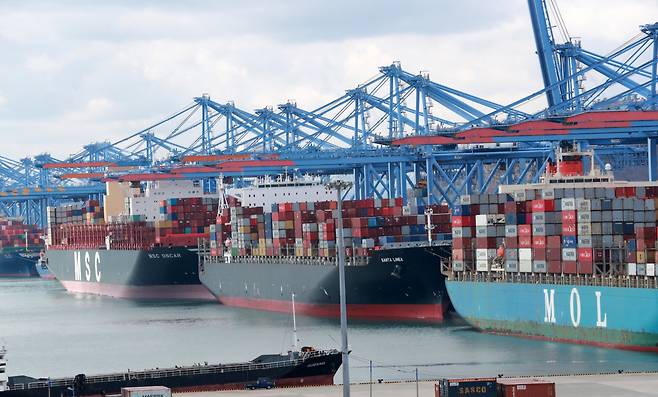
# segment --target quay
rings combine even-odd
[[[608,397],[635,397],[658,396],[658,373],[625,373],[619,374],[579,375],[536,377],[546,380],[550,380],[556,382],[556,397],[580,397],[585,396]],[[268,390],[240,390],[188,393],[174,393],[176,397],[225,397],[229,396],[252,397],[338,397],[342,396],[342,385],[326,386],[278,388]],[[397,382],[372,383],[372,397],[416,397],[416,381]],[[418,396],[423,397],[434,397],[434,381],[419,381],[418,386]],[[369,383],[360,383],[351,385],[351,397],[370,397]]]

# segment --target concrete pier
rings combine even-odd
[[[585,396],[608,397],[629,397],[658,396],[658,373],[640,373],[632,374],[577,375],[573,376],[539,377],[542,379],[551,380],[556,383],[557,397],[581,397]],[[253,390],[188,393],[176,393],[176,397],[221,397],[232,396],[255,397],[338,397],[342,396],[342,385],[330,386],[284,388],[268,390]],[[416,397],[416,382],[392,382],[372,385],[372,397]],[[434,381],[421,381],[418,385],[418,395],[422,397],[434,397]],[[354,384],[351,388],[351,397],[370,397],[369,384]]]

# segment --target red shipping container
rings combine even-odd
[[[555,261],[560,262],[561,258],[561,248],[547,248],[546,251],[546,260],[551,261]]]
[[[530,225],[518,225],[517,230],[518,235],[521,236],[531,236],[532,234],[532,226]]]
[[[577,262],[575,261],[563,261],[562,263],[562,267],[563,273],[568,274],[576,274],[577,272]]]
[[[562,218],[562,224],[575,224],[577,221],[577,213],[574,209],[573,211],[563,211],[561,212]]]
[[[567,236],[576,236],[577,234],[577,228],[575,224],[564,224],[563,222],[562,227],[562,235]]]
[[[453,249],[458,249],[471,248],[467,245],[471,242],[469,238],[453,238],[452,241],[452,245]]]
[[[536,249],[542,249],[546,248],[546,236],[533,236],[533,238],[532,247]]]
[[[454,216],[453,215],[451,224],[455,227],[471,227],[475,226],[474,218],[476,217],[472,216]]]
[[[616,188],[615,189],[615,196],[616,198],[620,198],[625,197],[624,187],[618,187]]]
[[[554,200],[550,200],[543,199],[539,200],[533,200],[532,203],[532,212],[547,212],[554,211]]]
[[[626,255],[626,261],[630,263],[634,263],[637,262],[637,256],[636,251],[628,251]]]
[[[578,261],[580,262],[587,263],[592,263],[593,261],[593,253],[592,248],[577,248]]]
[[[506,237],[505,240],[505,244],[506,248],[515,249],[513,248],[518,248],[518,238],[516,237]]]
[[[497,386],[499,393],[502,397],[556,397],[555,383],[538,379],[513,379],[497,378]]]
[[[545,261],[546,259],[546,250],[542,248],[543,249],[539,249],[533,248],[532,252],[533,258],[534,260]]]
[[[551,248],[560,249],[561,247],[561,236],[548,236],[546,239],[546,246],[547,248]]]
[[[655,240],[656,238],[656,228],[654,227],[639,227],[635,229],[635,232],[638,240]]]
[[[581,274],[593,274],[593,263],[589,262],[590,263],[583,262],[579,262],[578,265],[578,273]]]
[[[518,239],[518,247],[521,248],[532,248],[532,237],[530,236],[519,236]]]
[[[559,260],[549,260],[547,266],[549,274],[550,273],[555,273],[559,274],[562,273],[561,265],[561,261]]]
[[[472,260],[473,258],[473,251],[470,249],[453,249],[452,253],[453,259],[454,260],[459,261],[468,260]]]
[[[496,242],[496,238],[494,237],[480,237],[476,238],[476,248],[482,248],[480,249],[489,248],[497,248]]]

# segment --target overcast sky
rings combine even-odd
[[[432,80],[499,102],[509,102],[542,87],[526,1],[442,0],[413,1],[364,0],[144,1],[0,1],[0,155],[17,158],[48,152],[60,158],[77,151],[87,142],[119,139],[183,108],[203,92],[219,102],[234,101],[239,107],[250,110],[295,99],[300,107],[312,110],[377,74],[378,67],[398,60],[408,72],[429,71]],[[638,25],[658,21],[658,0],[562,0],[558,2],[570,34],[582,38],[584,47],[605,54],[639,32]]]

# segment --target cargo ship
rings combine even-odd
[[[624,182],[614,180],[611,170],[599,170],[591,152],[584,152],[571,149],[558,152],[556,165],[550,167],[540,183],[514,186],[501,186],[499,193],[462,196],[460,204],[453,209],[453,252],[450,270],[446,274],[446,285],[451,301],[459,315],[479,330],[557,341],[642,351],[658,351],[658,283],[656,277],[658,186],[657,182]],[[584,172],[584,164],[591,164],[590,171]]]
[[[0,397],[24,397],[77,396],[119,395],[123,387],[166,386],[174,392],[186,392],[237,389],[244,389],[247,384],[255,382],[260,378],[271,378],[277,387],[319,385],[332,385],[335,373],[342,364],[341,353],[336,350],[317,350],[306,346],[299,351],[293,351],[286,354],[266,354],[247,362],[160,368],[150,370],[94,375],[88,376],[80,374],[74,377],[49,379],[24,376],[9,377],[7,391],[0,390]]]
[[[39,257],[39,253],[43,248],[43,242],[40,238],[40,230],[34,225],[25,224],[21,219],[14,219],[0,218],[0,278],[21,278],[38,277],[36,263]]]
[[[284,188],[294,190],[294,180],[264,185],[262,192],[253,187],[245,196],[260,199],[253,205],[224,208],[216,225],[211,228],[210,241],[200,246],[200,280],[224,305],[286,313],[291,311],[290,297],[294,293],[297,303],[297,312],[308,315],[339,318],[339,281],[337,261],[337,238],[341,215],[346,261],[346,283],[347,315],[351,318],[371,320],[441,322],[449,306],[441,266],[443,260],[448,260],[450,253],[450,216],[447,206],[403,206],[402,199],[372,199],[343,201],[342,212],[338,211],[336,201],[305,201],[304,197],[317,197],[313,189],[324,189],[324,185],[312,184],[298,188],[299,202],[271,203],[266,198]]]
[[[201,181],[152,181],[144,184],[108,182],[103,206],[96,200],[48,208],[48,232],[46,251],[43,261],[59,282],[70,292],[102,295],[120,298],[139,299],[175,299],[214,300],[213,296],[201,283],[198,276],[198,257],[196,253],[198,239],[209,232],[208,225],[215,222],[218,205],[218,196],[204,192]]]

